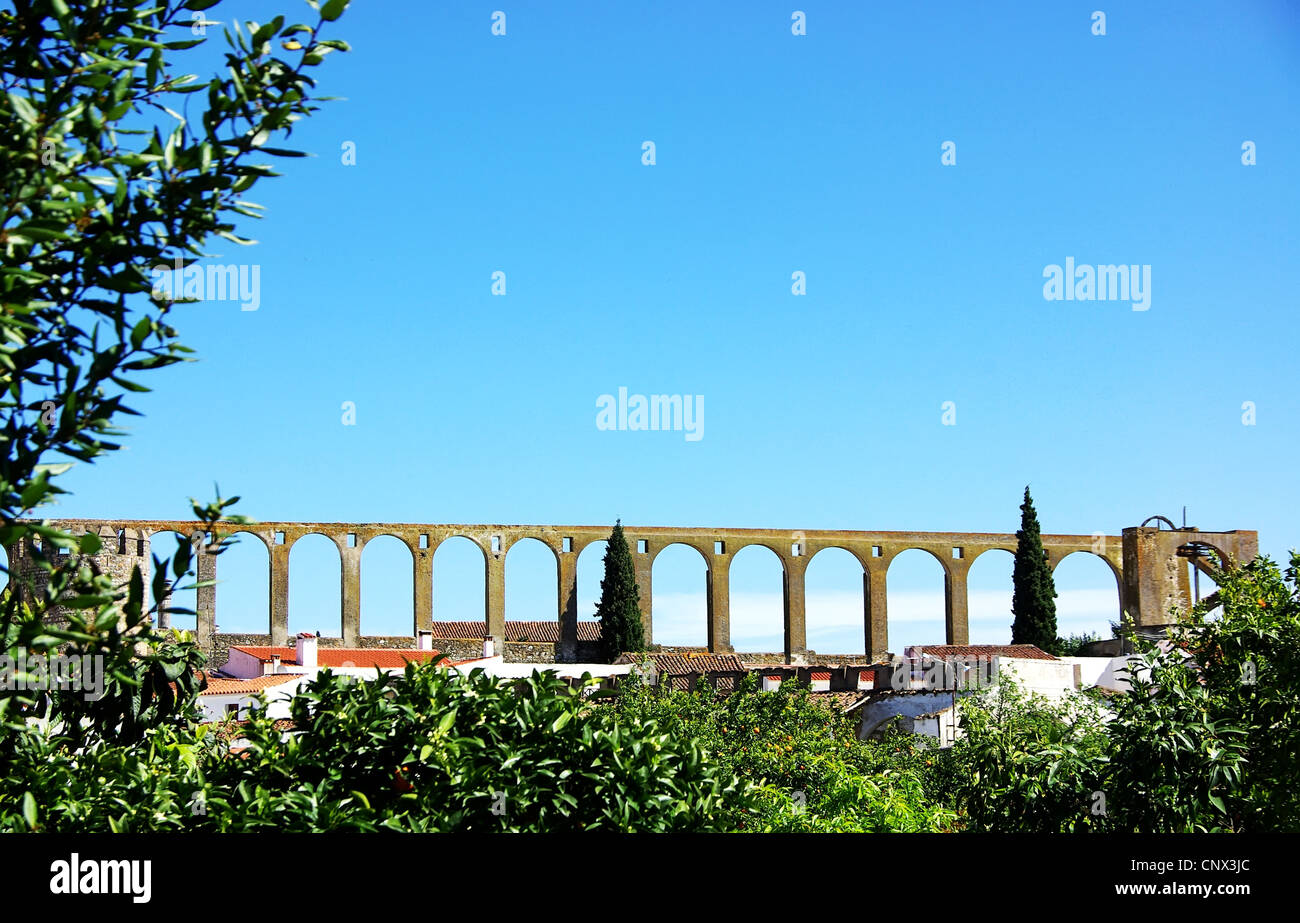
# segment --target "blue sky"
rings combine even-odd
[[[1022,488],[1031,485],[1045,532],[1115,533],[1156,513],[1211,529],[1253,528],[1276,559],[1297,543],[1295,319],[1300,183],[1300,11],[1286,3],[1105,4],[1106,35],[1092,35],[1092,4],[805,4],[807,35],[791,35],[791,3],[511,3],[504,37],[490,34],[492,5],[356,2],[330,32],[354,45],[320,70],[321,92],[337,95],[291,139],[318,157],[281,161],[285,175],[254,190],[269,217],[242,227],[260,243],[248,249],[215,240],[210,262],[260,265],[259,309],[219,300],[179,309],[178,327],[201,361],[153,375],[125,452],[69,474],[60,516],[184,517],[189,496],[208,497],[214,480],[256,519],[662,525],[1014,532]],[[705,396],[704,436],[597,429],[596,399],[622,386],[632,393]],[[780,649],[780,575],[775,559],[757,550],[737,558],[732,582],[737,646]],[[941,638],[942,582],[937,563],[912,552],[890,569],[892,646]],[[810,593],[810,647],[860,650],[860,581],[845,561],[819,561]],[[1043,269],[1074,262],[1151,266],[1149,310],[1120,301],[1045,301]],[[657,641],[703,641],[703,571],[684,551],[655,566]],[[1062,631],[1109,630],[1115,586],[1102,562],[1073,557],[1058,570]],[[400,554],[377,547],[363,572],[365,633],[409,631],[409,578]],[[293,556],[293,627],[336,632],[337,558],[304,549]],[[224,563],[218,617],[224,631],[265,625],[259,548],[241,548]],[[972,579],[972,641],[1007,640],[1010,556],[981,560]],[[536,546],[509,556],[508,617],[549,617],[554,611],[553,562]],[[481,612],[481,565],[462,549],[439,553],[435,618],[472,618]],[[222,3],[219,18],[264,19],[297,3]],[[583,613],[599,579],[599,553],[583,555]],[[793,272],[806,273],[806,295],[791,294]],[[1242,165],[1243,142],[1255,142],[1257,164]],[[956,165],[941,164],[943,142],[956,144]],[[642,164],[643,141],[655,142],[656,164]],[[491,294],[496,271],[506,273],[506,295]],[[356,425],[342,425],[345,401],[355,403]]]

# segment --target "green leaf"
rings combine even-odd
[[[456,711],[453,709],[446,712],[440,720],[438,727],[438,733],[443,734],[447,733],[454,724],[456,717]]]
[[[321,9],[320,14],[323,20],[330,21],[337,20],[342,14],[348,6],[349,0],[328,0]]]

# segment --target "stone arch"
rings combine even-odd
[[[337,548],[346,547],[345,537],[342,543],[336,535],[321,529],[308,528],[301,530],[296,530],[292,532],[286,532],[284,546],[289,550],[285,553],[292,553],[293,548],[301,541],[311,536],[318,536],[327,540]]]
[[[1085,547],[1067,551],[1051,562],[1051,568],[1058,595],[1057,602],[1058,635],[1063,637],[1078,633],[1092,631],[1104,639],[1110,636],[1110,622],[1121,622],[1123,615],[1123,578],[1121,569],[1107,556]],[[1115,581],[1114,595],[1110,596],[1110,590],[1094,586],[1070,585],[1095,582],[1090,578],[1085,580],[1069,572],[1073,567],[1067,567],[1066,579],[1063,584],[1058,572],[1061,565],[1071,559],[1077,562],[1100,559],[1105,565],[1106,571]],[[1082,617],[1087,613],[1093,614],[1088,624],[1082,624]],[[1114,602],[1105,602],[1107,596]],[[1063,597],[1062,591],[1070,595]]]
[[[431,594],[432,613],[434,621],[483,621],[486,626],[487,610],[486,577],[489,558],[489,551],[472,536],[459,532],[443,535],[435,544],[431,535],[433,584]],[[476,561],[478,570],[475,574],[465,575],[465,569],[471,561]]]
[[[1004,552],[1011,555],[1014,560],[1015,549],[996,545],[994,546],[986,546],[973,551],[969,558],[969,565],[972,569],[976,562],[983,556],[991,552]]]
[[[510,551],[518,545],[527,542],[536,542],[550,551],[557,566],[562,552],[551,540],[549,535],[524,534],[508,538],[504,543],[503,555],[508,555]]]
[[[216,576],[218,583],[214,597],[214,612],[215,626],[223,633],[241,633],[258,634],[271,632],[271,609],[270,564],[271,544],[264,535],[250,528],[236,528],[223,534],[223,538],[237,539],[216,556]],[[244,540],[249,536],[257,539],[261,546]],[[265,618],[258,618],[254,613],[260,611]]]
[[[1189,600],[1194,605],[1218,591],[1219,585],[1212,574],[1200,571],[1195,565],[1190,557],[1181,559],[1185,562],[1188,579]],[[1203,546],[1216,554],[1219,562],[1226,567],[1231,567],[1235,560],[1226,549],[1212,542],[1206,541],[1200,536],[1177,547],[1175,554],[1191,545]],[[1214,569],[1217,563],[1213,557],[1201,556]]]
[[[833,550],[846,552],[856,560],[865,573],[869,571],[873,560],[870,556],[870,546],[864,548],[850,542],[823,541],[807,542],[807,554],[809,565],[822,551]]]
[[[696,552],[702,560],[706,569],[711,567],[710,556],[701,548],[688,540],[672,540],[664,543],[653,543],[649,551],[652,567],[660,554],[670,548],[676,546],[686,547]]]
[[[887,568],[892,566],[894,560],[909,551],[921,551],[926,553],[936,560],[946,575],[952,572],[951,559],[942,554],[933,548],[926,545],[912,544],[892,549],[888,556]]]
[[[287,633],[290,639],[301,631],[318,632],[324,637],[342,637],[342,620],[344,597],[342,585],[345,541],[341,544],[337,537],[320,530],[311,529],[285,538],[289,563]],[[333,554],[327,552],[332,546]]]
[[[952,579],[952,572],[946,562],[933,548],[908,546],[891,553],[885,565],[889,619],[889,635],[894,638],[890,645],[899,654],[906,646],[943,643],[947,640],[946,603],[949,583]],[[928,566],[913,562],[925,561],[927,557],[938,563],[938,573],[923,573]]]
[[[650,542],[646,553],[650,558],[648,568],[651,575],[651,608],[654,613],[654,634],[656,642],[672,646],[702,647],[708,644],[712,564],[710,557],[697,545],[687,540],[670,540],[662,543]],[[697,555],[703,571],[701,593],[682,589],[689,584],[697,584],[696,578],[687,572],[692,570]],[[629,545],[635,559],[637,554],[635,540],[629,535]],[[688,549],[695,554],[684,553],[681,548]]]
[[[197,617],[198,603],[197,592],[192,586],[196,578],[183,576],[176,579],[170,563],[182,543],[190,545],[192,549],[191,568],[197,570],[197,559],[206,545],[206,537],[195,538],[197,528],[188,534],[172,528],[159,528],[146,533],[145,543],[150,555],[150,568],[143,574],[145,582],[145,608],[154,605],[152,594],[152,555],[157,555],[165,563],[167,580],[173,588],[166,601],[154,615],[154,624],[159,627],[172,627],[185,630],[197,631]],[[128,536],[128,530],[119,530],[118,538],[119,544],[113,551],[118,553],[124,541],[129,550],[133,541],[139,541]],[[182,609],[188,611],[172,613],[161,611],[161,607]]]
[[[996,546],[973,550],[966,573],[966,582],[972,643],[1006,643],[1009,639],[1012,620],[1011,609],[1013,588],[1014,550]]]
[[[577,576],[577,616],[579,620],[587,621],[595,618],[595,609],[599,602],[600,585],[604,577],[603,562],[608,546],[606,538],[585,542],[582,548],[575,553],[575,564]],[[651,601],[645,599],[642,603],[643,612]]]
[[[864,626],[867,618],[867,567],[855,551],[841,545],[829,544],[817,548],[808,557],[804,575],[806,600],[806,635],[808,648],[820,654],[866,654]],[[832,584],[834,589],[818,589],[818,584]]]
[[[1098,553],[1089,548],[1078,548],[1070,550],[1066,550],[1057,556],[1053,556],[1050,562],[1053,574],[1063,561],[1075,555],[1086,555],[1098,558],[1104,562],[1114,577],[1118,587],[1122,592],[1123,580],[1123,575],[1120,567],[1110,556]]]
[[[482,543],[478,538],[465,532],[452,532],[443,536],[435,543],[431,542],[432,548],[435,553],[445,544],[450,541],[457,539],[463,539],[471,543],[482,554],[485,565],[491,554],[489,548]]]
[[[765,540],[746,541],[742,544],[738,542],[728,544],[727,551],[732,562],[741,553],[751,547],[762,547],[772,552],[781,564],[783,570],[787,570],[787,559],[790,555],[791,549],[788,545],[784,547]]]
[[[731,643],[734,648],[738,635],[745,650],[754,653],[772,653],[785,651],[786,645],[786,579],[791,568],[780,551],[765,541],[752,541],[728,550],[729,554],[726,560]],[[772,571],[769,555],[776,560],[775,581],[769,581],[769,574],[761,571]]]
[[[359,539],[361,584],[359,617],[361,636],[405,636],[414,634],[415,608],[415,562],[419,548],[413,551],[410,544],[403,536],[387,532],[369,535],[363,543]]]
[[[507,621],[546,621],[558,619],[560,590],[559,553],[550,543],[538,536],[526,535],[505,543],[502,555],[505,572],[505,617]],[[518,548],[531,549],[537,544],[551,553],[545,559],[550,565],[550,574],[543,574],[541,559],[530,563],[526,556],[532,552],[526,550],[522,566]],[[521,578],[527,581],[528,594],[519,592],[521,576],[520,566],[527,572]],[[549,601],[544,598],[552,591],[556,595]],[[520,599],[527,599],[528,605],[520,606]]]
[[[363,556],[366,547],[375,540],[385,538],[394,538],[403,544],[411,554],[413,559],[422,550],[429,550],[420,548],[418,542],[418,536],[411,534],[409,530],[382,530],[358,535],[358,545]]]

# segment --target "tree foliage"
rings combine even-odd
[[[1125,673],[1133,691],[1109,697],[1099,705],[1081,710],[1077,699],[1058,706],[1035,700],[1008,707],[998,698],[962,703],[965,736],[947,756],[951,798],[976,830],[1104,830],[1164,832],[1300,830],[1300,796],[1295,785],[1300,746],[1300,556],[1294,555],[1284,574],[1266,557],[1224,572],[1217,597],[1223,612],[1211,618],[1208,602],[1195,607],[1169,637],[1158,642],[1135,638],[1137,650]],[[995,696],[1009,694],[1000,683]]]
[[[607,544],[600,598],[595,612],[601,626],[601,647],[605,659],[611,662],[623,653],[643,651],[645,646],[643,621],[639,605],[639,594],[632,557],[619,520],[614,526]]]
[[[320,36],[322,25],[339,17],[347,0],[309,1],[315,23],[285,26],[284,17],[228,30],[223,71],[205,81],[177,66],[207,40],[209,0],[13,0],[0,6],[0,382],[0,545],[22,548],[23,569],[9,573],[9,589],[0,600],[0,638],[4,656],[52,653],[103,658],[106,694],[92,701],[76,690],[31,690],[9,682],[0,694],[0,754],[7,771],[0,789],[0,811],[21,805],[19,814],[30,827],[42,772],[58,763],[53,754],[77,754],[78,766],[113,765],[119,773],[145,772],[166,735],[191,733],[202,655],[187,634],[154,631],[152,621],[180,585],[195,578],[195,554],[218,553],[228,545],[221,526],[245,521],[227,512],[234,499],[193,505],[203,541],[181,541],[171,558],[155,557],[149,586],[138,567],[123,586],[90,565],[101,548],[97,535],[71,535],[29,518],[65,491],[53,480],[71,465],[116,449],[127,394],[148,390],[137,378],[187,358],[171,320],[174,302],[154,290],[154,268],[198,255],[214,236],[248,244],[234,232],[237,218],[258,218],[259,207],[243,197],[260,179],[275,174],[267,159],[302,154],[267,144],[315,109],[312,69],[345,43]]]
[[[23,735],[18,771],[34,806],[26,817],[22,798],[0,798],[0,830],[113,831],[204,830],[221,832],[296,831],[700,831],[720,829],[735,800],[745,798],[733,778],[708,761],[698,742],[665,733],[653,720],[625,721],[547,672],[512,683],[495,680],[479,670],[465,678],[432,664],[412,665],[403,673],[364,681],[322,672],[294,698],[289,728],[259,712],[241,727],[206,725],[156,728],[136,747],[98,745],[73,754],[52,736],[33,731]],[[241,749],[231,749],[231,737],[239,737]]]
[[[808,687],[789,680],[776,691],[759,693],[752,673],[729,695],[719,695],[703,683],[691,692],[651,688],[634,681],[621,687],[617,708],[624,720],[653,720],[675,736],[700,742],[711,760],[750,789],[751,797],[735,799],[728,804],[727,827],[735,831],[820,832],[910,832],[951,830],[956,815],[927,793],[924,777],[937,752],[912,735],[893,735],[884,740],[858,741],[858,717],[844,715],[809,693]]]
[[[1032,644],[1047,652],[1053,652],[1057,643],[1057,631],[1055,601],[1056,593],[1051,571],[1042,544],[1039,524],[1028,486],[1026,486],[1022,506],[1021,527],[1018,531],[1013,574],[1013,603],[1012,644]]]

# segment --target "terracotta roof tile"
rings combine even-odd
[[[924,655],[928,655],[939,659],[985,657],[999,656],[1025,659],[1058,660],[1055,656],[1045,652],[1033,645],[1020,644],[1016,645],[922,645],[921,649]]]
[[[505,640],[509,642],[520,641],[560,643],[560,625],[558,620],[539,620],[533,621],[516,620],[505,622]],[[432,623],[433,638],[445,640],[480,640],[486,636],[486,623],[482,621],[436,621]],[[582,641],[598,641],[600,637],[600,625],[599,621],[579,620],[577,624],[577,640]]]
[[[317,647],[317,663],[319,667],[402,668],[408,662],[427,662],[438,658],[442,655],[436,651],[418,650],[406,648],[335,648]],[[239,650],[264,662],[270,662],[275,655],[280,656],[282,663],[287,666],[297,666],[296,649],[289,647],[255,646],[237,645],[230,650]]]
[[[653,662],[658,672],[673,675],[683,675],[710,672],[747,672],[747,668],[739,657],[732,654],[692,653],[651,653],[647,654],[624,654],[615,663],[637,663],[643,658],[647,658]]]
[[[226,695],[250,693],[254,693],[300,679],[303,674],[272,674],[248,679],[241,679],[209,676],[207,688],[198,695]]]

